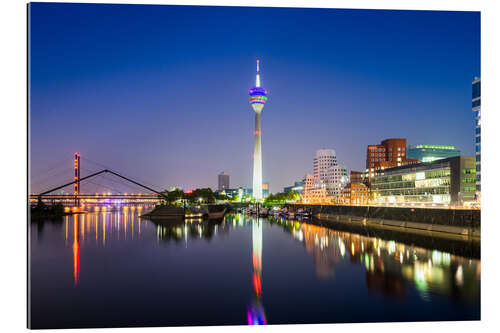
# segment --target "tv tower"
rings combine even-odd
[[[253,197],[258,200],[262,199],[262,169],[261,124],[261,113],[265,104],[268,99],[266,90],[261,86],[259,65],[261,61],[257,60],[257,65],[256,82],[255,86],[249,90],[249,101],[252,106],[255,113],[254,149],[254,153],[253,157],[254,161],[253,172]]]

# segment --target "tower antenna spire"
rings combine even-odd
[[[260,61],[261,60],[257,59],[257,66],[256,83],[256,87],[260,87],[261,86],[260,79],[260,71],[259,67]]]

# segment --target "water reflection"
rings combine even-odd
[[[73,256],[73,278],[75,286],[79,284],[80,276],[80,259],[82,249],[89,242],[104,248],[111,242],[126,240],[140,240],[142,235],[141,226],[146,223],[155,230],[157,241],[161,244],[184,243],[187,248],[189,242],[203,239],[209,241],[217,236],[224,237],[228,235],[231,229],[252,226],[252,253],[253,285],[256,309],[261,309],[262,283],[262,242],[263,224],[268,223],[279,226],[296,240],[304,244],[306,252],[311,254],[314,264],[316,276],[325,280],[334,279],[339,265],[343,262],[362,266],[366,275],[366,286],[371,292],[401,299],[407,294],[409,285],[414,285],[422,299],[429,300],[432,293],[444,294],[457,299],[473,300],[478,298],[480,285],[481,272],[479,260],[466,258],[437,250],[430,250],[383,239],[330,229],[317,225],[282,219],[274,219],[266,220],[246,217],[241,215],[227,215],[224,219],[213,221],[194,220],[159,222],[145,221],[139,217],[141,208],[110,212],[102,209],[98,213],[67,216],[63,219],[66,246],[71,245]],[[261,319],[251,319],[253,323],[265,323],[264,311],[254,313],[249,307],[249,317]],[[42,222],[37,233],[41,239]]]
[[[63,217],[61,223],[65,225],[65,245],[68,241],[68,235],[73,233],[73,248],[77,248],[76,244],[86,243],[92,240],[94,244],[100,243],[101,247],[106,247],[108,241],[114,241],[131,239],[141,236],[141,226],[144,222],[140,217],[142,207],[134,208],[135,213],[129,214],[130,207],[124,207],[120,210],[106,210],[105,207],[99,209],[99,212],[87,214],[77,214]],[[46,221],[36,221],[36,225],[43,225]],[[57,221],[52,221],[53,224],[58,224]]]
[[[254,295],[252,302],[247,308],[247,319],[248,325],[266,325],[267,322],[262,302],[262,222],[260,218],[255,218],[252,223],[252,256],[253,278],[252,277],[253,285]]]
[[[313,256],[317,277],[324,279],[334,279],[336,268],[340,262],[347,261],[352,264],[362,266],[366,273],[366,285],[369,290],[375,293],[380,293],[390,297],[402,299],[406,296],[409,285],[414,285],[422,299],[429,300],[432,293],[448,295],[457,300],[478,300],[479,294],[481,273],[479,260],[465,258],[448,253],[435,250],[430,250],[383,239],[329,229],[321,226],[282,219],[275,219],[270,222],[279,225],[291,233],[296,240],[304,243],[305,249]]]
[[[230,228],[237,228],[246,226],[250,223],[252,230],[252,264],[253,272],[252,276],[253,292],[253,297],[251,303],[247,308],[247,321],[249,325],[265,325],[267,322],[262,302],[262,227],[264,222],[260,219],[247,219],[240,215],[228,214],[224,219],[207,221],[200,219],[189,219],[185,221],[151,221],[156,225],[157,239],[162,242],[168,243],[170,242],[179,243],[184,242],[187,248],[190,241],[195,241],[199,239],[204,239],[209,241],[217,235],[222,236],[226,235],[230,232]]]
[[[80,260],[82,248],[85,248],[91,241],[95,247],[96,244],[106,248],[107,242],[112,241],[126,240],[129,238],[140,237],[142,220],[139,216],[142,212],[142,207],[129,207],[125,206],[118,209],[106,209],[106,207],[96,208],[98,212],[87,214],[76,214],[59,219],[53,220],[40,220],[32,221],[36,228],[37,242],[41,244],[44,240],[43,235],[46,224],[50,224],[59,230],[64,224],[64,243],[65,247],[71,247],[73,260],[73,282],[74,286],[78,286],[80,279]],[[108,238],[111,233],[112,239]],[[130,209],[133,215],[129,214]]]
[[[184,242],[187,248],[189,242],[201,239],[209,241],[218,235],[222,236],[229,233],[230,226],[225,219],[205,221],[201,219],[190,219],[192,220],[181,221],[150,221],[155,225],[157,240],[163,243],[167,244],[171,242],[176,243]]]
[[[74,282],[75,286],[78,285],[79,276],[80,272],[80,244],[79,229],[80,231],[79,224],[79,220],[77,215],[74,215],[73,218],[73,262]]]
[[[418,303],[433,302],[449,313],[442,319],[474,318],[478,316],[481,274],[480,260],[467,258],[444,251],[433,250],[385,239],[336,230],[313,224],[281,219],[259,219],[238,214],[228,214],[224,219],[216,221],[189,220],[176,222],[154,222],[140,218],[141,210],[128,208],[115,211],[101,209],[96,212],[65,217],[58,221],[32,222],[31,247],[39,257],[32,262],[32,269],[38,278],[34,280],[44,297],[37,298],[38,314],[51,307],[43,305],[51,299],[49,291],[55,286],[71,299],[99,297],[102,293],[117,295],[114,288],[125,288],[132,283],[137,283],[127,292],[132,295],[128,307],[139,302],[145,311],[139,315],[148,320],[167,320],[172,324],[184,324],[213,323],[203,317],[204,309],[191,314],[202,318],[199,322],[183,317],[186,308],[179,309],[176,317],[166,318],[149,302],[157,296],[161,305],[166,297],[178,305],[187,302],[184,295],[210,294],[215,284],[222,298],[197,299],[202,309],[213,306],[212,316],[220,316],[217,323],[229,323],[222,317],[237,308],[227,304],[238,304],[238,311],[230,322],[236,324],[263,325],[271,318],[272,323],[300,322],[302,317],[287,318],[286,313],[300,309],[305,317],[312,318],[303,322],[314,322],[323,308],[334,305],[345,308],[345,319],[357,305],[361,308],[375,299],[389,309],[392,303],[415,307],[419,311],[423,311]],[[346,281],[356,290],[369,292],[356,298],[358,305],[346,304],[336,286],[346,286]],[[290,285],[296,286],[307,285],[302,291],[295,288],[297,297],[287,309],[281,298],[289,293]],[[108,297],[106,303],[115,305],[118,319],[127,299]],[[416,314],[412,319],[437,319],[427,312],[420,316]],[[401,314],[383,318],[389,320],[409,318]],[[117,281],[122,274],[133,275],[133,279]],[[59,296],[53,302],[66,302],[65,296]],[[284,270],[290,283],[282,284]],[[280,253],[293,253],[294,257],[280,257]],[[216,263],[212,269],[207,269],[206,262]],[[329,316],[326,312],[321,322],[328,322]],[[102,281],[113,275],[108,284]],[[57,321],[58,315],[54,314],[51,320]],[[320,293],[325,300],[317,300]],[[189,297],[188,308],[193,306]],[[264,258],[264,245],[268,249]],[[312,293],[315,299],[307,298]]]

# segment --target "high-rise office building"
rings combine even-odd
[[[369,179],[375,175],[375,171],[383,169],[401,166],[409,164],[418,163],[418,160],[407,158],[406,151],[406,138],[390,138],[392,139],[387,139],[376,145],[367,145],[366,171]]]
[[[481,79],[476,76],[472,83],[472,109],[474,117],[475,131],[475,146],[476,168],[476,191],[479,192],[481,191]]]
[[[421,144],[419,145],[413,145],[408,147],[407,152],[407,157],[409,158],[418,160],[420,162],[433,162],[433,161],[450,157],[459,156],[461,152],[453,146],[435,145]]]
[[[223,172],[222,173],[218,175],[218,191],[226,190],[230,188],[230,179],[229,175],[228,175]]]
[[[253,158],[254,162],[253,167],[253,198],[261,200],[263,198],[262,189],[262,156],[261,133],[261,113],[265,104],[268,99],[266,90],[261,86],[259,62],[257,59],[257,67],[256,82],[255,86],[249,90],[249,100],[255,113],[254,149],[254,153]]]

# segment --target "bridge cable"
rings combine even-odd
[[[94,161],[82,156],[81,159],[107,169],[119,173],[112,168],[101,163]],[[138,180],[150,186],[156,187],[157,185],[154,184],[139,178],[132,175],[127,174],[122,172],[118,172],[121,174],[129,178],[137,179]]]
[[[105,180],[112,182],[119,185],[124,186],[132,190],[133,191],[137,191],[137,186],[132,185],[122,182],[120,182],[108,177],[108,176],[104,174],[99,176],[100,177]]]
[[[66,174],[66,175],[71,177],[72,172],[69,170],[62,170],[58,172],[48,176],[42,179],[32,182],[30,182],[30,187],[38,187],[50,180],[57,178],[55,177],[59,177],[62,175]]]
[[[98,186],[104,187],[110,189],[110,190],[118,192],[119,194],[123,194],[123,193],[114,188],[98,183],[94,182],[95,181],[88,180],[88,182]],[[96,191],[97,193],[99,192],[97,191]]]
[[[155,193],[164,197],[164,199],[168,197],[161,192],[160,192],[139,183],[133,180],[111,170],[105,169],[90,175],[88,175],[79,179],[80,180],[75,180],[69,183],[67,183],[57,187],[38,194],[37,196],[40,198],[44,195],[58,190],[65,187],[82,181],[99,175],[105,173],[110,173],[129,182],[130,182],[147,189]]]
[[[68,166],[63,162],[69,162],[70,158],[68,157],[65,158],[57,163],[58,164],[55,164],[49,168],[42,170],[37,171],[37,173],[46,173],[53,170],[54,169],[59,168],[57,167]],[[73,165],[69,163],[68,165]],[[72,161],[72,158],[71,159]]]
[[[100,175],[101,178],[107,181],[110,181],[114,183],[119,185],[124,186],[132,190],[133,191],[137,191],[137,187],[135,187],[132,185],[131,185],[124,183],[119,182],[115,180],[111,179],[105,175]]]
[[[126,187],[133,191],[137,191],[138,190],[138,186],[136,185],[131,185],[127,183],[123,182],[119,182],[111,178],[109,178],[106,174],[102,174],[98,176],[96,176],[104,180],[112,182],[117,184],[121,186],[125,186]],[[96,171],[89,169],[85,168],[81,168],[84,169],[85,171],[89,171],[92,173]],[[120,193],[123,193],[116,188],[112,188],[108,186],[108,188],[110,188]],[[99,184],[103,186],[105,185]]]
[[[132,175],[116,171],[116,170],[109,168],[108,169],[117,173],[119,173],[129,178],[137,179],[137,180],[142,182],[148,185],[149,186],[156,187],[157,185],[150,182],[146,181],[145,180]]]
[[[88,180],[88,182],[92,183],[92,184],[107,188],[117,192],[121,194],[124,192],[122,192],[116,188],[99,183]],[[104,174],[102,174],[96,177],[101,178],[104,180],[108,180],[106,179]],[[89,171],[92,173],[96,172],[95,171],[85,168],[81,168],[85,170],[85,171]],[[120,185],[123,185],[128,186],[125,184],[117,183]],[[98,190],[97,192],[99,192]]]

